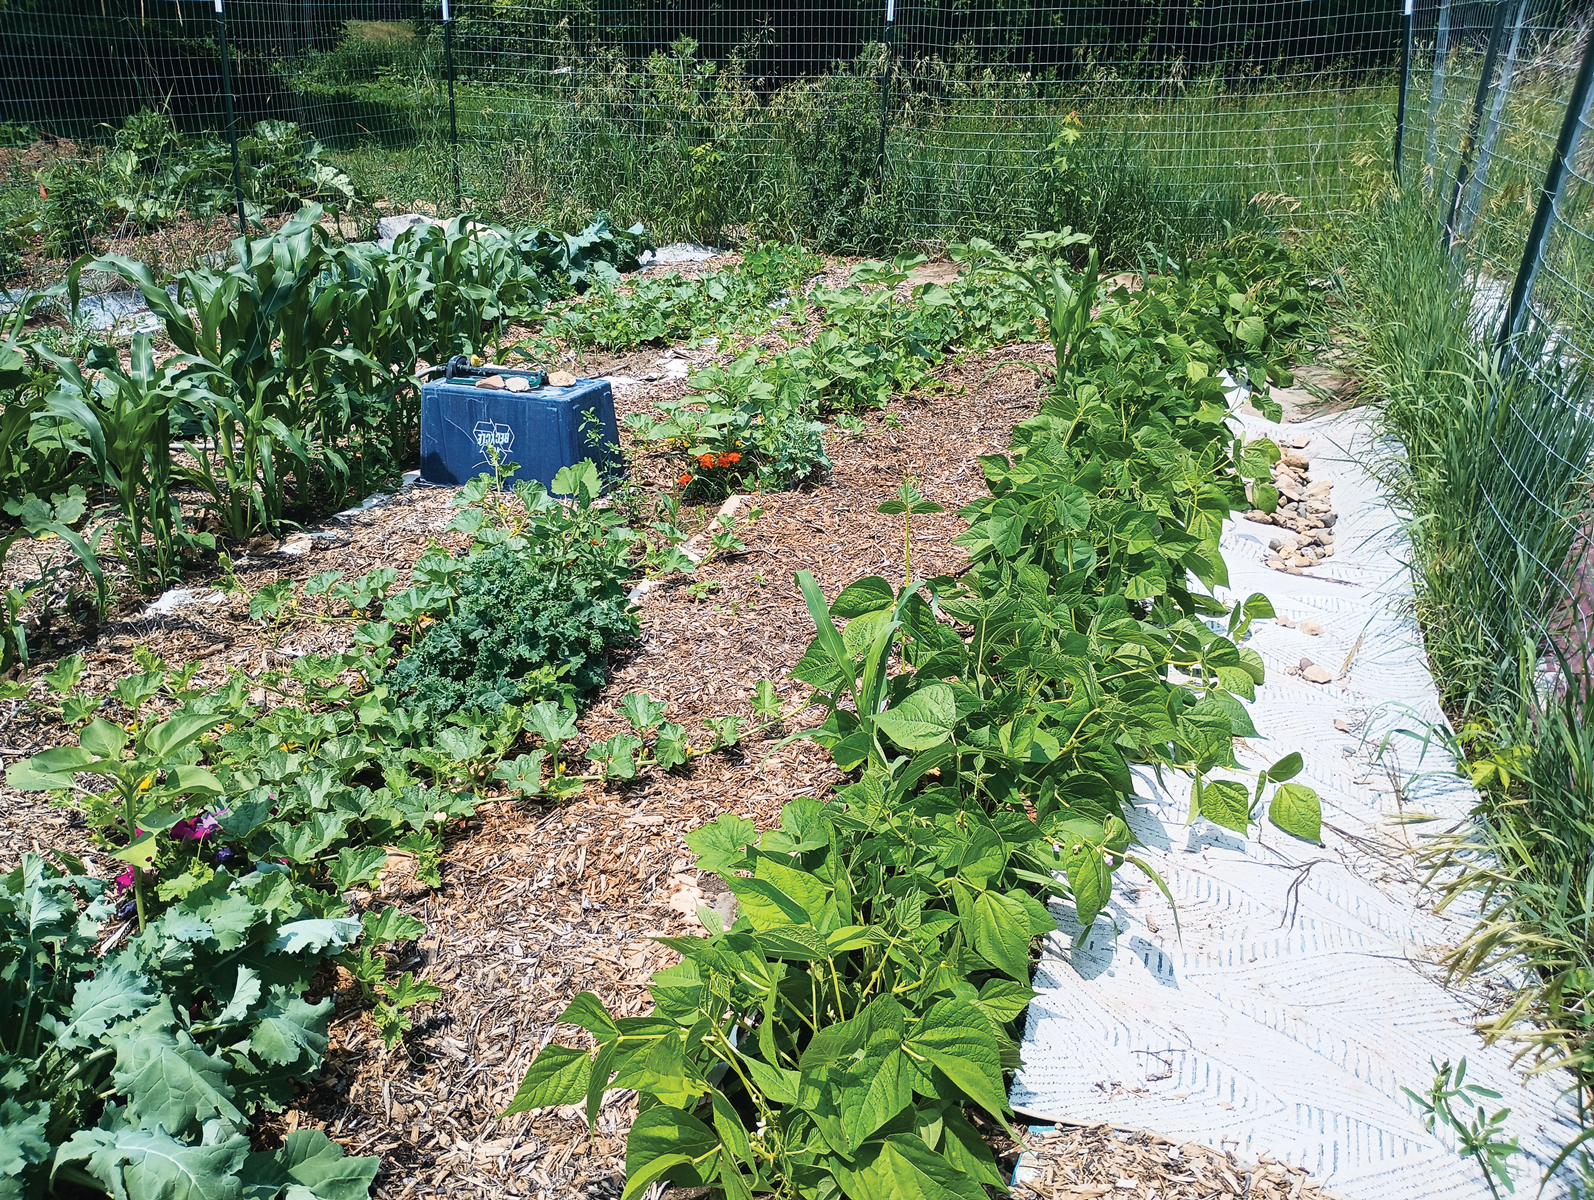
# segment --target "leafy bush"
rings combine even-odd
[[[523,481],[515,487],[521,510],[515,513],[506,498],[492,494],[497,485],[490,476],[479,477],[456,498],[464,509],[450,527],[474,534],[480,550],[465,559],[446,588],[429,600],[434,609],[448,608],[391,674],[395,687],[413,690],[413,704],[435,714],[479,707],[487,711],[552,698],[573,709],[606,679],[605,653],[634,640],[640,627],[630,612],[623,582],[631,570],[628,554],[637,539],[613,510],[593,508],[602,484],[594,464],[587,462],[560,470],[553,482],[556,491],[571,497],[567,506],[552,498],[539,482]]]
[[[78,255],[91,249],[93,239],[104,231],[106,222],[106,206],[98,176],[89,165],[73,162],[58,162],[38,173],[38,180],[41,191],[40,215],[45,229],[44,247],[47,253],[60,256]]]
[[[444,713],[469,708],[493,709],[550,698],[574,702],[602,685],[606,677],[605,652],[636,639],[638,624],[603,581],[551,575],[534,560],[499,545],[474,556],[458,578],[453,613],[429,628],[423,640],[395,668],[392,678],[396,687],[413,689],[413,703],[429,712]]]

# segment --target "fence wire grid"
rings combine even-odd
[[[1594,357],[1594,156],[1586,77],[1591,9],[1585,0],[1393,0],[1119,3],[964,0],[742,0],[670,5],[578,0],[224,0],[0,0],[0,145],[52,144],[56,157],[89,154],[135,114],[154,110],[184,134],[224,136],[229,88],[245,136],[262,121],[293,121],[377,193],[400,202],[576,220],[596,208],[705,241],[748,234],[801,237],[831,248],[875,250],[1068,225],[1093,231],[1105,257],[1123,260],[1171,231],[1200,237],[1287,212],[1301,225],[1357,203],[1387,180],[1405,71],[1404,182],[1433,192],[1481,333],[1500,328],[1532,244],[1519,319],[1542,344],[1523,365],[1549,396],[1586,395],[1575,377]],[[1498,438],[1500,489],[1481,498],[1507,532],[1482,554],[1497,586],[1535,595],[1548,641],[1570,650],[1581,672],[1594,615],[1582,494],[1589,473],[1581,441],[1513,408],[1514,435]],[[1534,237],[1548,170],[1563,151],[1565,180]],[[38,164],[12,151],[11,184]]]

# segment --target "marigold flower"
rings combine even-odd
[[[719,456],[716,464],[723,467],[737,464],[740,460],[740,454],[735,452],[728,452]]]
[[[706,469],[711,468],[715,465],[715,456],[710,453],[706,453],[697,457],[701,467]]]
[[[688,486],[692,481],[692,476],[689,474],[682,474],[677,481],[680,486]]]

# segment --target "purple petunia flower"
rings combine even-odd
[[[201,816],[181,820],[172,827],[173,836],[183,840],[202,841],[218,830],[220,826],[214,815],[208,813]]]
[[[235,856],[234,850],[230,847],[224,845],[217,848],[214,852],[213,857],[215,862],[219,865],[230,862]]]

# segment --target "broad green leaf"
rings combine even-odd
[[[148,980],[118,959],[100,966],[93,978],[80,982],[74,992],[66,1029],[59,1035],[61,1040],[80,1045],[103,1034],[113,1021],[138,1014],[154,1004],[158,995]]]
[[[1077,916],[1082,925],[1089,928],[1109,900],[1111,889],[1111,872],[1099,849],[1085,842],[1075,842],[1064,849],[1064,869],[1074,899]]]
[[[1307,785],[1296,783],[1284,783],[1277,788],[1269,805],[1269,819],[1282,830],[1295,836],[1314,843],[1321,843],[1321,803],[1316,791]]]
[[[766,853],[760,852],[754,870],[754,878],[770,883],[783,894],[798,902],[810,921],[817,924],[829,895],[829,891],[824,882],[811,873],[789,865]]]
[[[621,702],[621,711],[636,732],[640,734],[649,731],[662,720],[667,708],[667,703],[653,699],[646,693],[628,693]]]
[[[723,814],[715,820],[685,835],[686,844],[698,857],[698,867],[717,875],[736,870],[748,865],[747,847],[757,839],[757,828],[753,822],[733,814]]]
[[[841,1128],[849,1150],[856,1149],[869,1136],[892,1120],[912,1102],[912,1083],[915,1073],[904,1049],[905,1012],[898,1002],[889,996],[875,999],[856,1019],[865,1029],[862,1059],[849,1069],[853,1083],[840,1089]]]
[[[791,924],[806,924],[810,919],[804,906],[768,881],[731,876],[725,878],[726,885],[737,898],[739,911],[751,924],[756,931]]]
[[[342,949],[358,940],[362,932],[361,922],[353,918],[308,918],[282,924],[271,944],[271,950],[290,954],[311,953]]]
[[[927,1011],[907,1043],[909,1051],[931,1062],[976,1103],[1005,1125],[1008,1110],[998,1047],[989,1022],[978,1009],[966,1001],[950,999],[939,1001]]]
[[[277,1066],[299,1063],[309,1072],[319,1065],[327,1046],[326,1025],[334,1003],[330,997],[313,1004],[280,987],[272,988],[272,995],[249,1039],[249,1050],[262,1061]]]
[[[245,1178],[286,1188],[285,1200],[365,1200],[381,1163],[377,1157],[350,1157],[321,1130],[296,1130],[287,1135],[281,1148],[265,1154],[251,1154],[244,1170]],[[257,1159],[265,1159],[269,1162],[256,1165]]]
[[[223,721],[223,715],[180,711],[171,717],[147,729],[141,739],[141,750],[159,760],[163,760],[192,743],[204,733]]]
[[[425,930],[425,924],[394,906],[389,906],[378,913],[367,910],[361,917],[365,939],[369,942],[378,945],[387,943],[408,941],[419,937]]]
[[[1200,815],[1217,824],[1243,834],[1247,831],[1250,821],[1250,794],[1245,786],[1233,780],[1206,780],[1201,785],[1199,807]]]
[[[749,1170],[755,1170],[757,1166],[748,1133],[739,1115],[726,1097],[718,1089],[710,1091],[711,1109],[715,1131],[719,1136],[720,1142],[734,1159],[746,1165]]]
[[[1017,1018],[1037,994],[1027,983],[992,978],[984,984],[975,1003],[995,1024],[1002,1025]]]
[[[712,1179],[719,1169],[719,1138],[710,1127],[690,1114],[664,1104],[657,1104],[640,1113],[627,1137],[626,1158],[627,1185],[621,1200],[630,1200],[656,1179],[668,1178],[673,1182],[690,1186],[702,1186]]]
[[[916,690],[903,701],[875,717],[877,727],[897,745],[908,751],[927,750],[948,740],[957,718],[955,696],[948,684],[938,682]]]
[[[872,613],[891,609],[895,605],[896,596],[891,584],[879,576],[867,576],[856,581],[844,588],[830,608],[831,616],[840,619],[849,620]]]
[[[349,846],[340,850],[337,859],[332,865],[329,873],[334,884],[340,892],[372,879],[387,861],[387,852],[381,846],[369,846],[357,847]]]
[[[534,1109],[579,1103],[587,1095],[592,1065],[591,1052],[550,1044],[538,1054],[528,1069],[515,1095],[500,1117]]]
[[[42,1100],[23,1104],[10,1097],[0,1100],[0,1196],[7,1200],[20,1200],[25,1194],[20,1181],[24,1170],[49,1158],[53,1148],[46,1131],[50,1115],[50,1105]]]
[[[95,718],[79,732],[79,740],[82,747],[102,759],[118,759],[129,738],[127,731],[120,726],[100,718]]]
[[[917,1134],[891,1134],[882,1141],[863,1147],[854,1163],[836,1163],[833,1169],[844,1193],[851,1200],[987,1200],[988,1194],[977,1179],[959,1170],[929,1147]]]
[[[168,781],[177,791],[198,796],[213,796],[225,794],[227,788],[218,777],[205,767],[186,765],[178,765],[168,769]]]
[[[973,928],[972,942],[976,951],[1012,979],[1027,982],[1030,976],[1028,950],[1030,938],[1028,917],[1021,905],[998,893],[983,890],[974,897],[972,920]]]
[[[986,825],[976,825],[961,852],[958,864],[958,873],[978,887],[984,887],[993,878],[1000,874],[1006,865],[1008,857],[1007,847],[998,834]]]
[[[56,1154],[55,1168],[78,1163],[113,1196],[135,1200],[233,1200],[240,1195],[237,1173],[249,1152],[249,1139],[226,1124],[212,1126],[213,1134],[197,1145],[180,1142],[161,1129],[78,1130]]]
[[[588,1031],[601,1044],[607,1043],[619,1036],[619,1029],[614,1020],[600,1000],[592,992],[582,992],[567,1006],[558,1019],[560,1023],[574,1024]]]
[[[1304,768],[1304,761],[1302,755],[1298,752],[1292,752],[1276,762],[1266,770],[1266,774],[1269,779],[1277,783],[1284,783],[1294,778]]]
[[[113,1075],[118,1092],[127,1097],[127,1114],[145,1128],[159,1127],[180,1136],[216,1116],[241,1125],[245,1115],[232,1104],[233,1089],[228,1080],[230,1068],[226,1059],[208,1053],[181,1030],[173,1037],[132,1036],[115,1038],[116,1060]]]
[[[799,1072],[771,1065],[761,1060],[743,1055],[741,1062],[754,1083],[767,1098],[779,1104],[793,1104],[797,1100],[799,1081]]]

